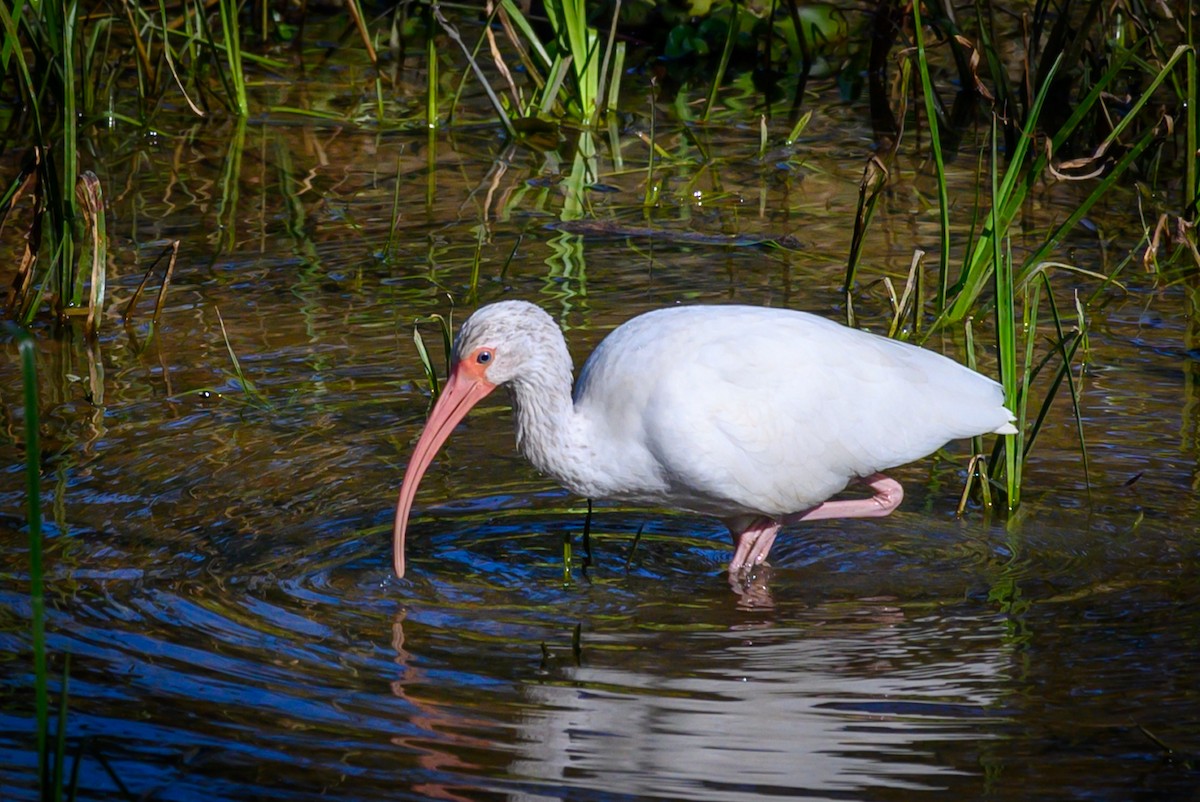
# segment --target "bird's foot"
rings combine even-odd
[[[744,569],[751,568],[764,562],[774,542],[780,526],[779,522],[764,517],[755,520],[749,527],[740,532],[734,534],[735,553],[729,565],[730,578]]]

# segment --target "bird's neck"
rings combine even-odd
[[[572,396],[573,375],[571,360],[564,342],[561,350],[557,349],[537,366],[508,385],[514,409],[518,450],[540,471],[577,493],[590,496],[591,485],[590,474],[594,469],[588,458],[590,439],[587,432],[587,423],[575,408]]]

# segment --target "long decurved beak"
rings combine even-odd
[[[420,480],[440,448],[456,426],[478,402],[498,386],[488,381],[474,365],[459,362],[455,364],[438,400],[431,412],[406,469],[398,499],[393,534],[393,549],[394,567],[397,577],[403,577],[405,572],[405,536],[409,514]]]

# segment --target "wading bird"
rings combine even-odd
[[[1016,433],[999,384],[933,351],[850,328],[804,312],[744,306],[681,306],[652,311],[629,320],[607,336],[587,360],[572,391],[572,361],[561,330],[547,313],[525,301],[504,301],[480,307],[463,325],[453,347],[452,370],[408,463],[399,496],[394,527],[394,568],[399,577],[405,573],[405,530],[418,484],[441,445],[473,406],[498,386],[507,386],[513,402],[518,449],[537,469],[578,495],[716,516],[728,526],[734,540],[730,577],[765,561],[781,525],[818,519],[886,516],[900,504],[904,490],[881,472],[928,455],[951,440],[989,433]],[[870,498],[828,500],[855,481],[874,491]]]

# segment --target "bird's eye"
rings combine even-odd
[[[487,349],[482,349],[477,353],[476,360],[478,364],[487,364],[493,359],[493,352]]]

